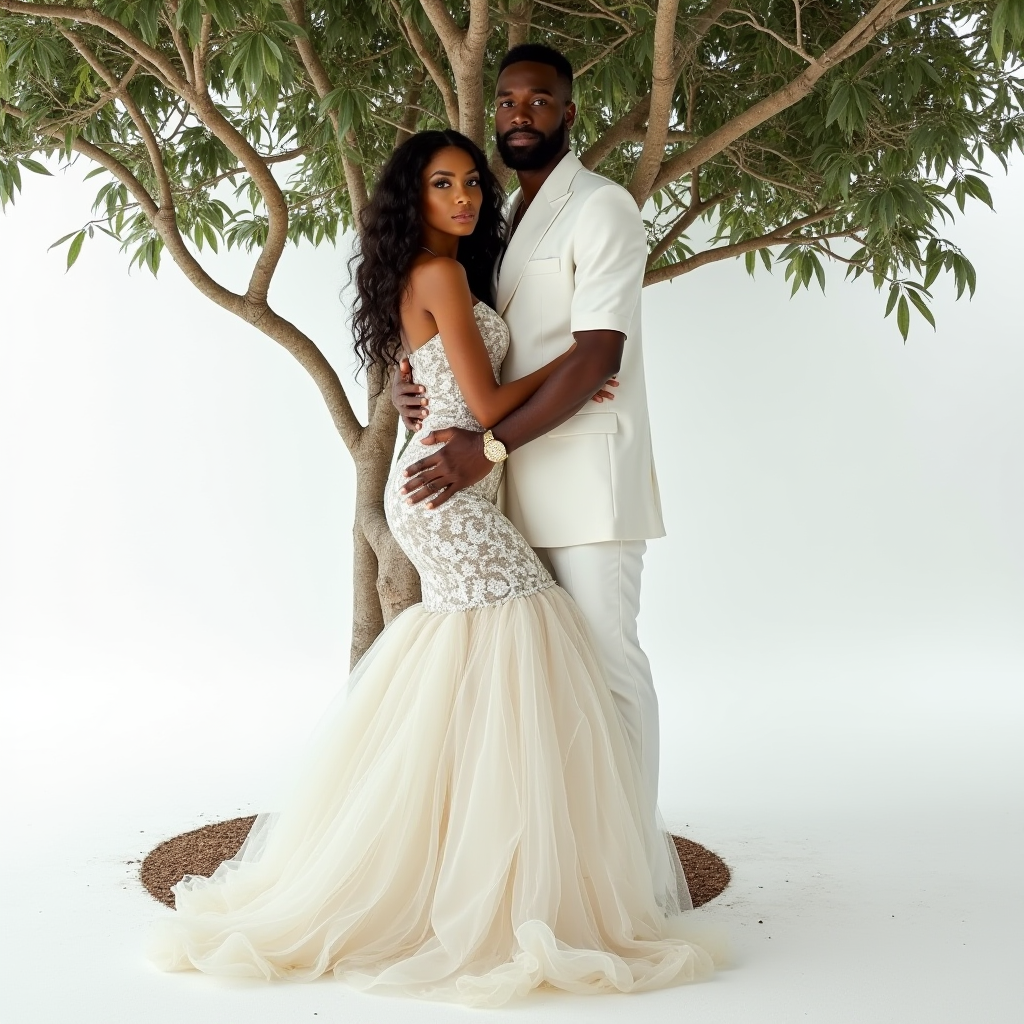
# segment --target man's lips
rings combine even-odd
[[[505,142],[508,144],[516,144],[520,145],[539,140],[543,138],[542,134],[531,131],[519,131],[505,136]]]

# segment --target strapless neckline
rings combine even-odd
[[[406,354],[410,358],[420,351],[441,338],[440,331]],[[477,300],[473,306],[474,317],[477,314],[477,309],[482,306],[489,308],[483,300]]]

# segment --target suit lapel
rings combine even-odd
[[[562,159],[543,185],[512,236],[504,255],[498,277],[497,300],[497,312],[502,316],[519,284],[526,266],[549,228],[571,195],[571,183],[583,165],[571,151]],[[509,206],[509,224],[521,198],[518,193],[513,196]]]

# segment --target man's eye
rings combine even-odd
[[[537,99],[533,101],[533,105],[546,105],[546,100],[541,99]]]

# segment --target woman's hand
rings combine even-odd
[[[414,383],[410,361],[404,357],[392,377],[391,392],[391,401],[398,411],[406,428],[415,433],[421,428],[423,419],[428,415],[429,407],[424,387]]]
[[[614,394],[606,389],[607,387],[615,388],[619,386],[617,379],[613,376],[607,381],[605,386],[594,395],[591,400],[595,402],[600,403],[606,400],[614,400]]]

